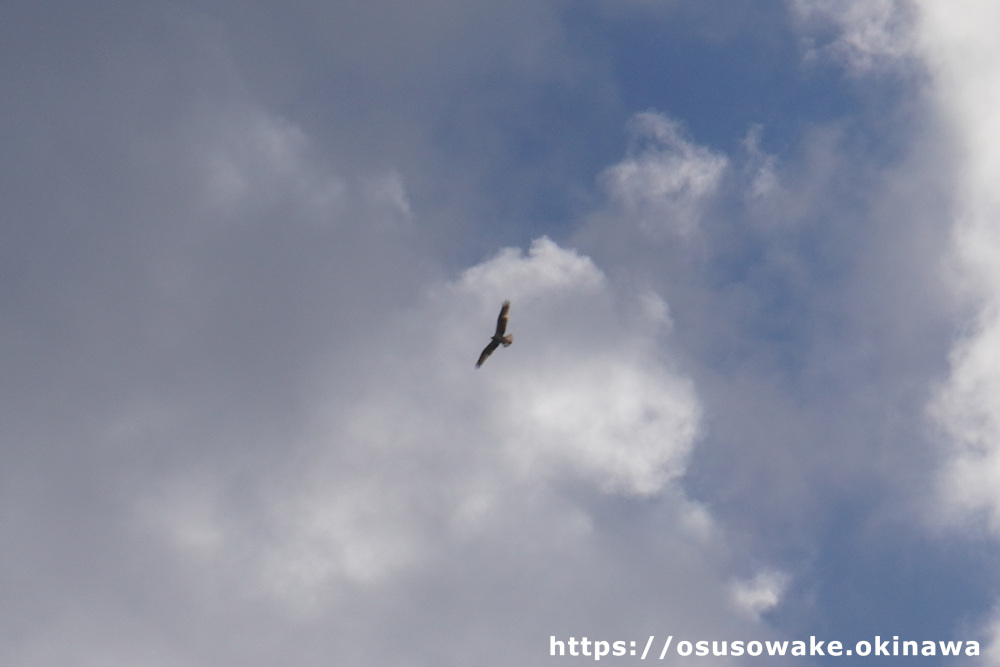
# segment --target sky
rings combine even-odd
[[[1000,6],[989,0],[484,0],[43,2],[0,3],[0,600],[0,664],[23,666],[542,665],[585,662],[601,656],[550,656],[556,641],[624,642],[612,664],[634,664],[652,635],[651,661],[672,636],[663,665],[835,664],[851,657],[738,655],[733,642],[840,641],[846,649],[894,637],[936,647],[919,665],[1000,665],[1000,148]],[[514,344],[473,367],[507,298]],[[682,642],[727,642],[727,655],[683,656]],[[965,641],[962,657],[942,657],[938,641]]]

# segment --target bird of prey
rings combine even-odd
[[[505,300],[502,305],[497,321],[496,330],[489,343],[482,352],[476,364],[477,368],[481,366],[490,355],[501,345],[506,347],[512,344],[513,338],[511,334],[504,335],[506,329],[510,304],[510,300]]]

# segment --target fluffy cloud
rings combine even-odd
[[[543,238],[534,242],[527,256],[511,249],[467,271],[454,282],[428,288],[419,305],[389,320],[387,333],[369,337],[357,352],[370,366],[363,377],[353,376],[355,398],[323,407],[310,450],[316,458],[291,496],[276,499],[276,531],[284,533],[285,577],[299,576],[308,590],[330,579],[376,580],[391,575],[396,568],[417,560],[430,544],[488,531],[490,526],[534,520],[521,514],[523,499],[507,506],[520,493],[532,499],[553,485],[581,482],[611,494],[657,495],[682,472],[697,431],[699,409],[690,382],[670,371],[647,327],[631,327],[620,321],[606,279],[590,260]],[[224,549],[224,529],[211,519],[216,500],[185,487],[155,502],[170,540],[183,551]],[[481,370],[472,363],[490,333],[501,298],[513,299],[510,329],[515,335],[515,346],[497,352]],[[536,532],[560,540],[558,525],[588,527],[579,511],[547,517],[543,510],[540,521],[553,523]]]
[[[981,525],[994,535],[1000,534],[1000,363],[1000,274],[1000,198],[995,185],[1000,177],[1000,124],[995,113],[1000,97],[1000,56],[994,36],[1000,27],[1000,11],[993,3],[972,1],[958,5],[934,0],[916,1],[919,19],[913,48],[930,74],[929,97],[953,147],[956,167],[947,182],[953,189],[949,216],[952,227],[948,276],[965,317],[949,356],[950,373],[929,405],[929,414],[943,434],[943,460],[933,513],[936,519],[962,527],[974,526],[970,534],[978,536]],[[996,658],[995,617],[985,635],[993,637],[992,648],[985,652]]]
[[[676,371],[665,341],[665,304],[650,293],[620,296],[590,259],[541,237],[524,253],[511,248],[447,281],[428,285],[415,305],[389,317],[385,329],[333,357],[324,371],[327,401],[313,402],[312,417],[296,441],[281,443],[291,460],[252,477],[251,502],[236,506],[232,469],[215,478],[187,472],[165,477],[139,503],[137,518],[187,576],[209,581],[241,599],[258,600],[305,625],[342,622],[346,613],[365,629],[359,635],[332,629],[332,640],[353,652],[355,664],[375,664],[409,655],[437,655],[478,635],[474,649],[530,664],[545,659],[549,633],[631,632],[652,622],[689,632],[750,631],[760,614],[780,601],[777,579],[761,579],[730,593],[726,539],[704,508],[688,499],[677,484],[699,432],[700,409],[691,382]],[[427,613],[407,619],[421,634],[407,646],[377,641],[379,631],[390,635],[395,609],[430,584],[442,597],[493,595],[494,602],[474,612],[497,626],[485,634],[429,605]],[[512,299],[509,329],[515,345],[497,351],[480,370],[473,364],[490,333],[502,298]],[[654,503],[659,519],[643,518],[647,504]],[[496,587],[513,587],[497,599]],[[616,542],[638,540],[627,549]]]
[[[1000,423],[997,418],[1000,401],[1000,356],[996,352],[1000,338],[1000,294],[997,290],[1000,261],[1000,202],[994,185],[1000,174],[1000,154],[996,149],[1000,128],[994,112],[1000,89],[1000,56],[990,35],[1000,23],[1000,13],[991,3],[973,3],[962,12],[952,12],[945,3],[921,2],[921,50],[934,77],[935,100],[957,139],[961,159],[953,212],[954,274],[966,300],[976,310],[964,335],[951,354],[952,376],[931,408],[949,435],[954,445],[946,485],[948,498],[969,510],[986,510],[994,529],[1000,528],[1000,506],[998,466],[1000,459]]]
[[[759,573],[751,580],[736,582],[733,587],[733,600],[737,607],[754,617],[759,617],[759,615],[772,609],[779,603],[788,584],[788,576],[782,573],[774,571],[765,571]]]
[[[591,45],[557,3],[437,3],[415,10],[388,4],[250,9],[230,3],[172,5],[174,14],[131,14],[60,33],[46,13],[0,26],[31,68],[0,106],[12,148],[2,202],[7,313],[1,328],[5,427],[0,514],[8,637],[0,646],[4,663],[129,664],[547,664],[548,635],[641,639],[649,635],[766,638],[788,600],[809,611],[782,628],[825,623],[858,588],[830,601],[827,577],[858,569],[852,537],[924,491],[930,465],[921,421],[929,380],[943,371],[942,312],[930,287],[940,250],[942,155],[924,134],[909,154],[873,157],[850,117],[776,138],[753,117],[741,151],[703,145],[676,119],[650,111],[634,116],[628,150],[606,146],[620,128],[611,55]],[[795,2],[799,17],[822,37],[815,53],[844,62],[858,86],[872,85],[917,39],[935,78],[934,99],[962,140],[956,262],[977,315],[952,357],[953,373],[934,407],[951,440],[945,495],[956,508],[996,513],[998,374],[993,122],[995,72],[986,29],[928,0],[919,28],[902,2]],[[506,200],[563,197],[582,173],[588,188],[571,219],[510,225]],[[513,344],[474,369],[503,298],[511,298]],[[615,2],[619,29],[634,28],[633,10]],[[589,122],[604,128],[594,142],[579,140]],[[755,16],[759,5],[742,2],[737,17]],[[735,27],[705,39],[736,39]],[[788,27],[771,11],[767,29]],[[46,38],[50,61],[33,55]]]
[[[685,137],[678,122],[656,112],[637,113],[632,122],[634,139],[645,146],[604,172],[602,180],[614,202],[621,206],[625,217],[634,219],[644,233],[657,237],[666,229],[682,235],[688,235],[697,225],[703,200],[717,189],[728,162],[724,156],[696,144]]]
[[[819,46],[809,46],[806,55],[807,60],[823,57],[828,57],[843,64],[851,73],[858,75],[889,68],[897,68],[912,55],[913,26],[916,19],[910,3],[898,0],[790,0],[789,4],[794,14],[810,34],[817,35],[833,32],[833,36]],[[809,37],[810,43],[815,43],[815,37]]]
[[[994,112],[1000,97],[1000,56],[992,36],[1000,25],[1000,11],[990,3],[968,3],[960,13],[946,3],[927,1],[919,3],[923,16],[921,27],[921,51],[934,78],[934,99],[957,140],[960,159],[954,207],[953,274],[963,297],[974,312],[950,356],[952,374],[930,409],[950,440],[942,486],[945,500],[960,516],[982,516],[993,532],[1000,532],[1000,337],[1000,274],[1000,201],[995,184],[1000,176],[1000,125]]]

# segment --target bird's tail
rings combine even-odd
[[[513,335],[511,334],[507,334],[509,335],[504,336],[501,341],[503,346],[506,347],[511,345],[513,341]]]

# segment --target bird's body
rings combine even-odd
[[[502,305],[497,321],[496,330],[489,343],[482,352],[476,364],[477,368],[481,366],[490,355],[501,345],[506,347],[512,344],[513,340],[513,336],[505,333],[510,305],[510,300],[505,300]]]

